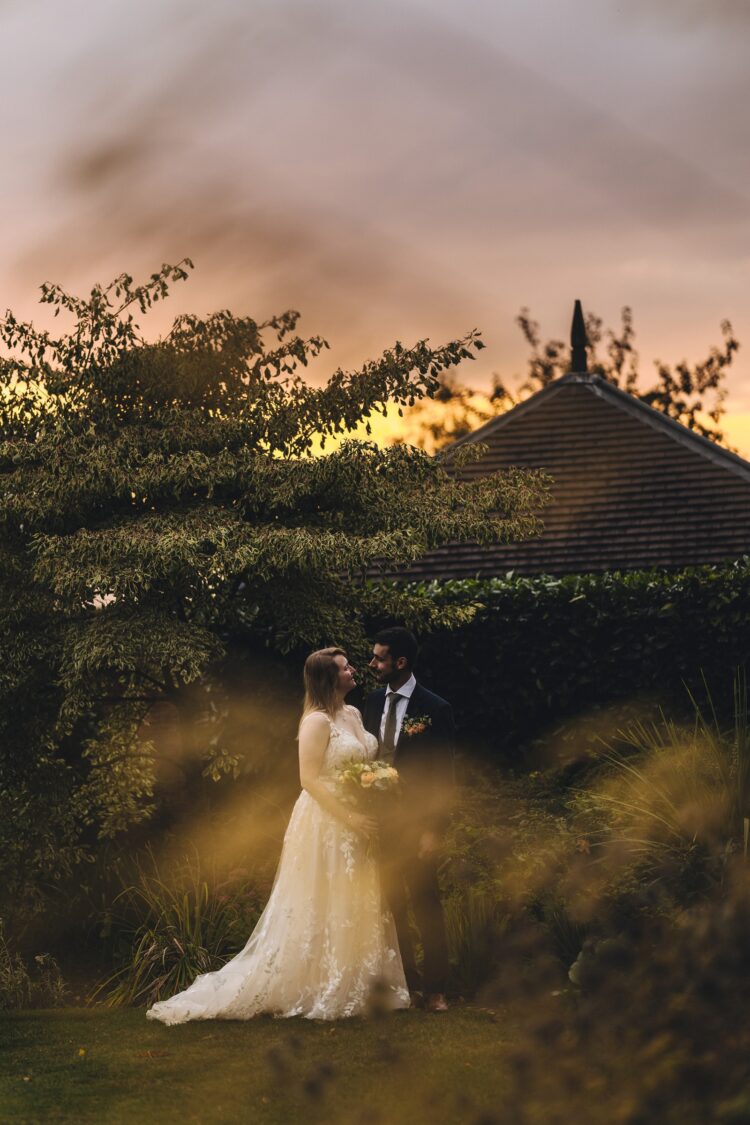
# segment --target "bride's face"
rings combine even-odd
[[[355,670],[348,660],[342,653],[334,657],[334,661],[338,668],[338,691],[343,695],[347,694],[356,686],[355,675]]]

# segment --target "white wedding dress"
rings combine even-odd
[[[146,1017],[171,1025],[194,1020],[221,1019],[248,1019],[260,1013],[328,1020],[365,1014],[374,987],[378,988],[378,1002],[392,1008],[408,1008],[410,1002],[393,920],[381,895],[379,869],[375,848],[369,856],[365,840],[320,806],[304,789],[292,810],[270,899],[244,949],[217,971],[199,975],[186,990],[152,1006]],[[377,753],[377,739],[363,729],[357,710],[348,708],[359,721],[361,740],[332,722],[321,777],[331,786],[336,772],[347,760],[371,760]]]

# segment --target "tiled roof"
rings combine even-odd
[[[521,543],[484,547],[456,543],[430,553],[403,573],[410,578],[489,576],[513,571],[519,574],[560,574],[657,567],[673,568],[719,562],[750,553],[750,463],[698,435],[594,374],[572,374],[562,377],[508,413],[500,416],[451,447],[483,440],[490,450],[480,462],[465,467],[460,473],[467,478],[514,465],[543,468],[553,476],[552,501],[543,512],[544,531],[540,538]]]

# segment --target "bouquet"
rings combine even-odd
[[[344,799],[349,798],[346,803],[360,803],[371,794],[384,791],[394,791],[399,783],[399,773],[394,767],[383,761],[350,761],[344,765],[338,774],[338,781],[344,792]]]
[[[394,767],[383,761],[350,761],[343,766],[337,775],[337,782],[343,803],[353,806],[358,810],[374,816],[378,815],[380,802],[384,794],[395,794],[399,789],[399,773]],[[368,842],[368,856],[370,853],[370,843]]]

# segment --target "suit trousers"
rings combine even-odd
[[[423,989],[427,993],[443,993],[447,985],[449,965],[444,917],[439,892],[437,869],[437,857],[418,859],[415,848],[403,848],[404,841],[397,840],[384,845],[381,866],[384,893],[394,918],[406,980],[411,991]],[[416,964],[408,914],[410,902],[423,947],[423,962],[421,979]]]

